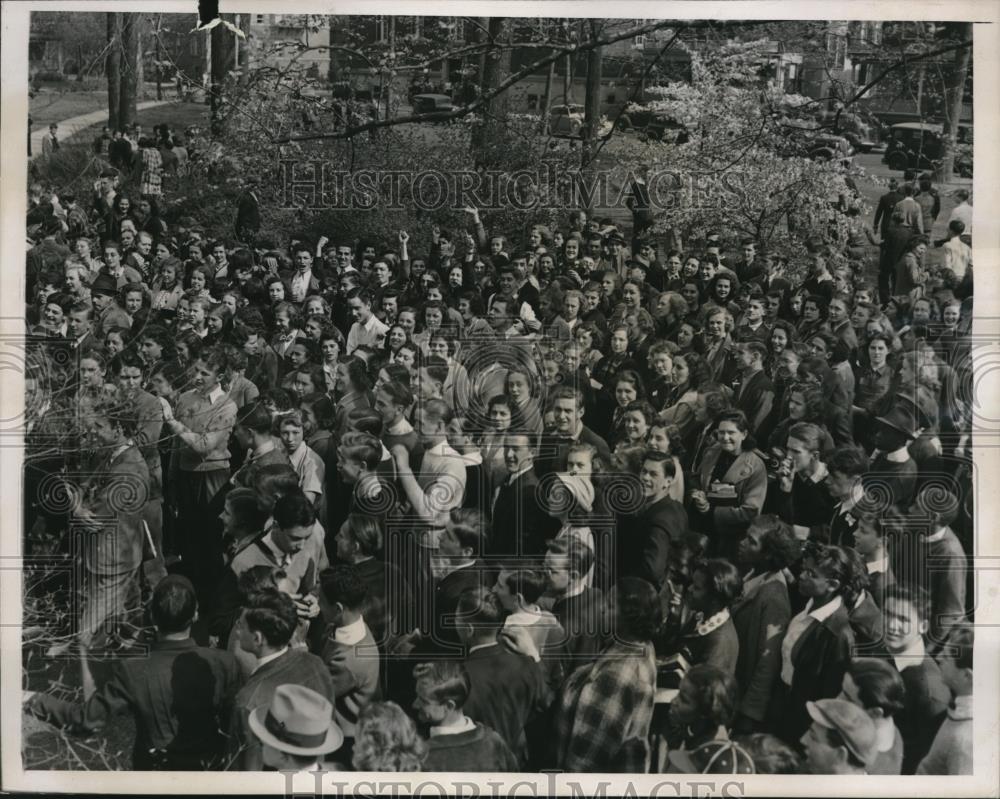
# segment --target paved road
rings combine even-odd
[[[106,108],[83,115],[58,122],[57,136],[61,142],[65,142],[76,133],[94,125],[106,123],[108,116]],[[31,132],[31,151],[34,157],[42,153],[42,141],[48,132],[48,125]],[[137,112],[167,104],[175,101],[171,100],[153,100],[137,104]]]

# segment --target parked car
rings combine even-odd
[[[812,160],[821,161],[839,160],[846,166],[852,162],[855,151],[848,139],[830,132],[816,119],[783,119],[780,124],[787,139],[781,153],[787,157],[807,157]]]
[[[876,118],[857,113],[841,112],[839,116],[832,111],[820,113],[819,120],[823,125],[829,126],[832,133],[844,137],[857,152],[868,153],[881,142],[881,125]]]
[[[585,107],[580,104],[568,104],[566,105],[557,105],[550,107],[548,121],[549,135],[558,138],[582,139],[582,131],[585,120]],[[603,136],[609,132],[611,125],[603,115],[598,126],[598,135]]]
[[[570,104],[572,105],[553,105],[549,111],[549,134],[558,137],[578,138],[584,121],[585,109],[583,105]]]
[[[808,157],[813,160],[820,161],[838,160],[847,165],[852,161],[855,151],[848,138],[832,134],[820,133],[810,137],[809,144]]]
[[[412,105],[414,113],[419,114],[447,114],[455,110],[459,106],[454,105],[451,98],[446,95],[436,94],[419,94],[412,97]]]
[[[882,160],[890,169],[902,171],[909,169],[921,170],[935,168],[942,158],[944,149],[943,126],[939,124],[910,122],[893,125],[890,129],[889,139]],[[955,172],[964,177],[972,177],[973,170],[971,145],[973,129],[971,125],[960,124],[958,138],[955,148]]]
[[[642,141],[666,141],[684,145],[689,139],[689,134],[683,125],[675,120],[665,115],[656,113],[647,109],[637,108],[624,112],[619,116],[617,124],[618,128],[623,131],[633,131]]]

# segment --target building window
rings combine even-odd
[[[265,24],[265,19],[266,15],[262,14],[255,14],[255,23],[259,25]]]
[[[610,104],[614,104],[616,101],[616,95],[613,93],[609,93],[606,98],[606,103]]]
[[[529,93],[527,96],[527,109],[530,111],[539,110],[539,95]]]

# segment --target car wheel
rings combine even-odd
[[[888,157],[887,162],[886,162],[889,168],[896,171],[905,171],[908,166],[908,159],[901,153],[894,153]]]

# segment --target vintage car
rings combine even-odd
[[[932,169],[938,165],[943,155],[943,126],[939,124],[916,122],[894,124],[890,129],[888,142],[882,160],[890,169],[898,171]],[[972,157],[973,126],[966,124],[960,124],[958,138],[955,148],[955,172],[962,177],[971,177],[973,172]]]
[[[877,118],[864,114],[841,111],[839,115],[833,111],[821,112],[818,118],[821,124],[830,128],[832,133],[841,136],[846,139],[854,150],[861,153],[868,153],[880,144],[882,127]]]
[[[562,104],[549,107],[548,130],[551,137],[561,138],[578,139],[582,138],[582,133],[585,120],[585,107],[580,104]],[[603,115],[599,122],[597,134],[604,137],[610,130],[610,124]]]
[[[651,141],[684,144],[689,140],[689,133],[683,125],[667,115],[638,107],[629,106],[618,118],[617,125],[619,130],[635,133],[642,141]]]
[[[451,98],[446,95],[436,94],[417,94],[412,97],[412,105],[414,114],[447,114],[455,110],[459,106],[454,105]]]
[[[781,151],[786,157],[796,156],[807,157],[812,160],[821,161],[837,160],[847,166],[852,162],[855,151],[846,137],[834,134],[820,122],[812,119],[786,119],[779,121],[786,138],[785,144]]]

